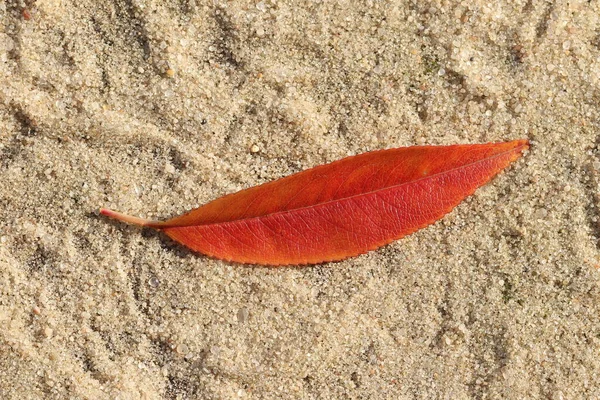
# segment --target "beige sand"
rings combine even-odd
[[[600,5],[598,1],[489,1],[309,2],[174,1],[110,0],[9,0],[0,7],[0,399],[376,398],[381,399],[574,399],[600,398],[600,260],[598,243],[600,198]],[[529,153],[437,224],[375,252],[339,263],[303,268],[242,267],[193,254],[156,233],[107,220],[96,215],[101,205],[142,217],[167,218],[219,196],[354,153],[402,145],[468,143],[509,140],[528,137],[533,143]]]

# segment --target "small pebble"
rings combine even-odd
[[[175,173],[175,168],[171,163],[167,162],[166,164],[165,162],[165,172],[171,174]]]
[[[535,214],[536,214],[537,219],[543,220],[547,218],[548,214],[547,210],[545,209],[541,209],[537,210]]]
[[[41,315],[41,311],[39,307],[35,306],[34,308],[33,306],[32,312],[36,315]]]
[[[238,322],[243,323],[244,323],[248,320],[249,314],[249,312],[247,308],[243,307],[238,310],[237,315]]]
[[[165,71],[167,77],[171,78],[175,75],[175,71],[172,69],[170,68],[166,70],[166,73]]]
[[[148,282],[149,286],[154,287],[152,288],[157,288],[159,286],[160,282],[158,278],[154,276],[150,278],[149,278]]]
[[[44,328],[43,333],[46,338],[48,338],[52,337],[53,333],[53,329],[49,327],[45,327],[47,328]]]
[[[184,354],[184,355],[188,353],[189,351],[189,347],[185,344],[178,344],[176,348],[176,352],[180,354]]]
[[[260,149],[258,145],[254,144],[253,144],[250,149],[251,153],[255,153],[259,152]]]

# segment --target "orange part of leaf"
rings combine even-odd
[[[277,180],[219,198],[188,213],[163,222],[145,220],[102,209],[101,214],[127,222],[162,230],[171,238],[196,251],[221,259],[243,263],[272,265],[308,264],[340,260],[372,250],[405,236],[438,220],[478,188],[519,157],[529,145],[525,139],[510,142],[468,145],[406,147],[369,152],[320,166]]]

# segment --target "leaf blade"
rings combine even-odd
[[[179,217],[160,223],[147,221],[144,225],[163,230],[168,236],[194,250],[218,258],[234,262],[274,265],[305,264],[339,260],[372,250],[409,234],[438,220],[465,198],[520,156],[528,146],[527,140],[477,145],[432,146],[418,146],[377,151],[347,158],[220,198]]]

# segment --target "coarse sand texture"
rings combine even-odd
[[[0,399],[592,399],[600,397],[600,1],[366,1],[84,0],[0,1]],[[268,268],[224,262],[192,253],[162,234],[113,221],[97,214],[101,206],[144,218],[165,220],[224,195],[351,155],[390,147],[504,142],[527,138],[532,145],[525,155],[437,223],[375,251],[340,262],[307,267]]]

